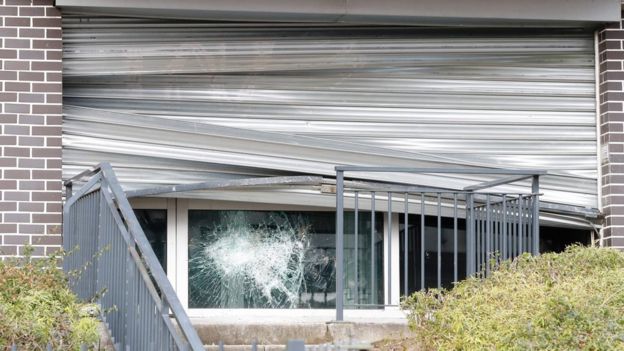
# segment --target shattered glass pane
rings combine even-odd
[[[335,306],[335,212],[291,212],[190,210],[189,215],[189,308],[330,308]],[[370,214],[360,216],[359,269],[360,301],[369,304],[370,262]],[[353,265],[355,258],[353,243],[354,235],[345,226],[346,287],[355,287]],[[383,246],[381,225],[375,235],[377,260],[376,265],[381,268],[383,256],[377,249]],[[353,304],[351,289],[347,288],[344,296]],[[377,286],[382,286],[383,277],[377,272]],[[346,224],[349,218],[353,222],[353,215],[345,214]],[[376,223],[384,223],[380,217]],[[363,233],[368,227],[368,234]]]

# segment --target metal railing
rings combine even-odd
[[[64,271],[78,274],[70,274],[70,285],[81,299],[95,299],[101,306],[102,318],[110,331],[116,350],[203,350],[203,346],[164,271],[156,257],[110,165],[105,162],[92,169],[82,173],[65,182],[66,190],[66,201],[63,214],[63,247],[71,253],[63,261]],[[72,184],[85,178],[89,179],[77,192],[72,194]]]
[[[440,288],[443,284],[443,231],[452,232],[452,282],[456,282],[464,276],[490,273],[493,260],[514,258],[525,252],[539,255],[539,177],[547,172],[536,170],[515,170],[480,168],[460,169],[420,169],[416,168],[337,166],[336,174],[336,320],[340,321],[344,319],[345,291],[350,300],[349,305],[360,308],[378,307],[397,304],[393,298],[393,280],[397,269],[403,268],[403,295],[409,295],[409,283],[423,290],[432,287]],[[504,177],[456,190],[399,184],[365,182],[356,180],[345,180],[345,172],[392,172],[434,174],[478,174]],[[377,266],[378,250],[374,248],[378,243],[378,230],[375,225],[376,211],[385,211],[386,216],[383,259],[384,289],[380,290],[376,284],[383,274]],[[393,213],[402,214],[403,236],[398,238],[403,246],[403,267],[393,267],[393,232],[398,231],[393,225]],[[349,241],[351,258],[349,268],[345,267],[345,199],[349,202],[349,209],[353,208],[353,239]],[[526,193],[502,193],[483,190],[520,181],[531,178],[531,191]],[[370,259],[366,274],[371,276],[363,277],[359,262],[362,255],[361,240],[371,240],[368,248]],[[357,223],[361,215],[370,216],[370,232],[363,238]],[[464,249],[464,263],[459,260],[460,244]],[[378,293],[385,293],[385,303],[379,303]],[[345,271],[352,276],[345,289]],[[408,243],[417,246],[409,257]],[[442,223],[452,218],[445,230]],[[368,291],[367,296],[361,296],[360,291]],[[435,265],[434,269],[427,269],[431,264]],[[462,263],[466,269],[460,270]]]

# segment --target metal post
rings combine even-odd
[[[420,232],[421,242],[420,240],[421,248],[421,256],[420,254],[421,260],[421,290],[425,290],[425,194],[421,192],[421,228]]]
[[[437,193],[437,250],[437,287],[441,289],[441,234],[441,205],[441,193]]]
[[[508,253],[507,226],[507,219],[506,196],[507,195],[503,194],[502,199],[502,252],[502,257],[505,261],[508,257]]]
[[[388,256],[386,260],[387,264],[387,271],[388,295],[387,299],[388,305],[392,305],[392,193],[388,191],[387,198],[388,199],[387,206],[387,240],[388,238],[387,246],[388,250],[387,251]]]
[[[476,253],[475,251],[476,257],[476,261],[475,272],[481,274],[482,266],[482,231],[483,233],[482,227],[481,212],[479,207],[475,211],[475,219]]]
[[[409,291],[408,286],[408,252],[409,248],[408,243],[408,233],[409,229],[408,225],[409,207],[409,200],[408,193],[405,193],[404,196],[404,228],[404,253],[403,257],[404,261],[404,295],[407,296]]]
[[[454,211],[453,234],[453,249],[454,277],[454,282],[458,282],[458,224],[458,215],[457,210],[458,202],[457,193],[453,193],[454,201]]]
[[[355,281],[355,291],[354,296],[355,304],[359,304],[359,245],[358,241],[359,231],[358,224],[359,217],[358,219],[359,211],[359,192],[355,190],[354,209],[354,259]]]
[[[336,285],[336,321],[343,321],[344,297],[344,273],[343,269],[344,249],[344,171],[337,171],[336,174]]]
[[[539,217],[539,175],[534,175],[532,179],[533,207],[532,211],[533,223],[533,255],[539,255],[539,242],[540,238]]]
[[[475,273],[475,249],[474,226],[474,206],[473,197],[472,193],[467,193],[466,196],[466,258],[466,276],[469,276]]]
[[[492,233],[491,212],[491,199],[488,193],[486,201],[486,221],[485,226],[486,224],[485,237],[485,257],[484,257],[486,269],[486,276],[489,276],[490,270],[490,262]]]
[[[375,211],[375,192],[371,192],[371,270],[370,274],[371,278],[371,294],[370,292],[371,299],[371,304],[377,304],[376,283],[376,264],[375,260],[376,242],[375,238],[376,234]]]
[[[524,239],[524,229],[523,216],[524,216],[523,209],[523,205],[524,207],[523,201],[522,194],[519,194],[518,199],[518,235],[519,255],[525,252],[524,245],[523,247]]]

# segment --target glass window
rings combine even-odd
[[[409,294],[421,289],[422,285],[421,274],[421,251],[422,247],[421,238],[421,215],[408,215],[408,260],[407,264],[408,272],[408,290]],[[424,247],[424,288],[437,288],[437,256],[438,250],[437,243],[438,229],[436,216],[425,216]],[[452,288],[454,275],[454,228],[453,218],[441,217],[441,282],[443,287]],[[464,279],[466,271],[466,224],[464,219],[458,219],[457,245],[458,251],[458,280]],[[401,295],[403,295],[405,283],[404,278],[405,261],[404,256],[406,247],[404,239],[404,215],[400,214],[400,263]]]
[[[335,212],[298,212],[189,210],[189,308],[331,308],[335,306]],[[371,242],[371,227],[370,214],[360,213],[359,219],[358,262],[358,301],[369,305],[383,300],[383,233],[383,219],[381,214],[376,219],[376,229],[374,233],[377,295],[370,292]],[[347,305],[355,303],[354,245],[355,239],[353,232],[353,213],[345,215],[345,296]]]
[[[146,236],[154,251],[157,258],[166,272],[167,252],[166,253],[167,241],[167,210],[163,209],[135,209],[134,211],[141,226],[146,235]]]

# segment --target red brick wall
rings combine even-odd
[[[52,6],[54,0],[0,0],[0,83],[2,87],[0,95],[0,257],[23,253],[23,244],[32,244],[35,248],[34,255],[43,255],[51,252],[61,244],[61,188],[62,62],[61,17],[59,11]]]

